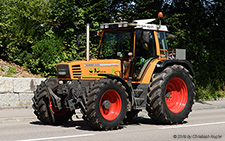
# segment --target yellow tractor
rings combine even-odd
[[[87,60],[74,61],[57,64],[57,77],[47,79],[39,85],[34,93],[33,102],[33,106],[34,112],[39,120],[46,124],[51,124],[56,125],[64,123],[71,119],[76,109],[80,109],[85,119],[94,130],[111,130],[116,129],[126,120],[131,119],[136,116],[141,110],[146,109],[151,119],[160,124],[173,124],[182,123],[188,116],[192,109],[194,93],[194,84],[192,78],[194,72],[191,65],[186,59],[186,53],[184,49],[177,49],[169,51],[167,46],[166,37],[167,28],[165,25],[147,24],[155,19],[146,19],[144,20],[136,20],[131,23],[126,22],[106,23],[100,25],[100,32],[97,33],[101,38],[98,49],[99,51],[97,59],[89,59],[89,55],[87,55]],[[161,12],[158,17],[163,17]]]

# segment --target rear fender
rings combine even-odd
[[[163,62],[159,62],[156,67],[159,68],[164,68],[168,66],[171,66],[175,64],[184,66],[190,73],[193,77],[195,74],[195,73],[191,64],[188,60],[167,60]]]
[[[156,67],[156,65],[161,61],[157,59],[154,60],[152,60],[148,65],[146,68],[146,69],[141,78],[140,83],[143,84],[149,84],[151,77]]]
[[[157,59],[152,61],[151,61],[147,68],[146,68],[145,72],[142,77],[140,81],[142,85],[143,84],[149,84],[152,76],[155,70],[163,69],[167,67],[168,66],[174,65],[175,64],[184,66],[190,73],[193,77],[195,74],[195,73],[192,66],[190,62],[186,60],[168,60],[162,61]]]

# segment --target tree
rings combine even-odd
[[[55,64],[64,61],[85,59],[85,44],[86,36],[85,38],[86,23],[91,23],[91,30],[94,31],[99,28],[100,22],[107,22],[110,20],[105,1],[94,2],[94,0],[86,1],[79,1],[73,0],[69,1],[61,0],[39,0],[35,1],[29,0],[3,0],[1,7],[2,15],[0,18],[0,24],[1,28],[0,41],[1,58],[7,59],[12,61],[27,68],[34,73],[39,73],[46,74],[55,72]],[[98,45],[96,35],[91,38],[91,51],[95,56]],[[40,53],[41,50],[52,50],[52,52],[47,51],[43,53]],[[77,43],[79,39],[80,44]],[[51,54],[47,55],[47,52]]]
[[[193,65],[196,73],[195,79],[195,83],[197,86],[197,90],[202,89],[210,89],[210,91],[220,90],[224,86],[225,74],[222,70],[225,70],[224,47],[224,19],[221,17],[225,16],[224,8],[225,4],[221,1],[208,1],[206,0],[192,1],[186,0],[188,1],[174,1],[170,4],[165,5],[165,11],[167,12],[166,21],[169,26],[169,30],[173,34],[177,35],[177,39],[173,40],[170,45],[175,48],[185,48],[187,51],[187,56]]]

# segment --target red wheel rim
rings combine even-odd
[[[121,111],[122,102],[121,99],[120,95],[115,90],[111,89],[109,90],[107,90],[102,96],[99,103],[100,110],[101,114],[106,120],[111,121],[117,118],[119,115]],[[104,108],[104,106],[102,106],[102,103],[106,100],[110,102],[110,106],[109,109]]]
[[[167,106],[171,112],[175,113],[179,113],[180,112],[185,108],[187,101],[188,97],[188,93],[186,84],[185,83],[181,78],[177,77],[171,79],[167,85],[165,95],[165,99]]]

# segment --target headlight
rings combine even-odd
[[[69,65],[63,64],[59,64],[61,65],[57,65],[57,70],[58,78],[70,78],[70,76]]]

